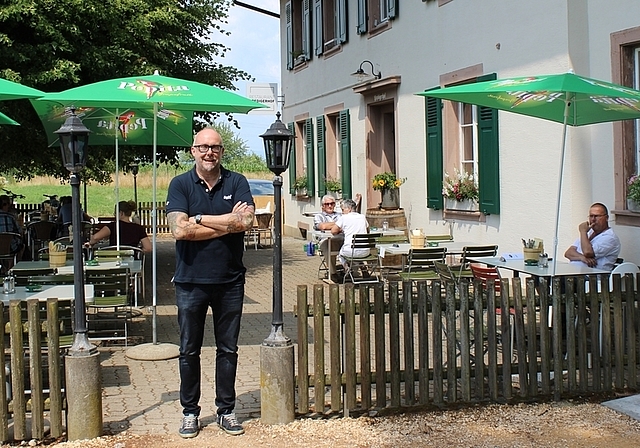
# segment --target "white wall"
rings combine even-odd
[[[439,85],[440,75],[482,63],[484,73],[497,73],[499,78],[532,74],[561,73],[574,68],[578,74],[611,81],[610,33],[640,24],[640,0],[541,0],[534,2],[516,2],[505,0],[455,0],[441,7],[435,2],[403,1],[390,30],[370,38],[356,34],[355,1],[349,1],[349,37],[341,52],[325,59],[314,56],[305,69],[295,72],[283,69],[282,80],[285,95],[284,122],[291,121],[296,115],[307,113],[314,118],[327,106],[343,103],[350,110],[354,192],[365,191],[370,179],[365,178],[365,109],[362,96],[351,91],[357,80],[350,76],[364,59],[371,60],[384,76],[401,75],[396,121],[397,173],[409,180],[401,189],[401,202],[413,226],[439,232],[445,228],[441,212],[426,209],[424,99],[414,93]],[[459,241],[498,242],[501,252],[520,251],[520,238],[544,238],[547,250],[552,251],[563,125],[505,112],[499,112],[501,215],[487,216],[486,223],[458,222],[454,223],[454,235]],[[613,156],[611,123],[568,129],[560,221],[559,252],[560,256],[576,237],[578,223],[586,218],[589,205],[596,200],[613,206]],[[310,203],[296,202],[287,193],[286,223],[296,223],[302,211],[319,210],[319,199]],[[633,241],[640,235],[635,228],[614,228],[624,240]],[[623,249],[622,256],[639,264],[640,259],[635,250]],[[287,55],[284,40],[281,55]]]

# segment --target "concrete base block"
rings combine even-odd
[[[67,437],[69,441],[91,439],[101,436],[103,432],[102,398],[101,377],[100,354],[96,353],[89,356],[65,356],[66,366],[65,370],[67,403]]]
[[[294,360],[294,349],[293,345],[278,347],[262,345],[260,351],[261,417],[261,421],[266,424],[286,424],[295,420]]]

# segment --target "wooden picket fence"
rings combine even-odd
[[[483,402],[508,402],[517,400],[558,399],[570,396],[608,393],[617,390],[636,390],[638,382],[638,298],[635,286],[640,280],[627,273],[622,289],[620,275],[614,275],[613,292],[604,287],[599,293],[597,278],[589,278],[589,293],[585,292],[585,279],[567,278],[563,289],[561,277],[552,279],[551,290],[543,277],[537,285],[529,278],[523,294],[521,278],[500,279],[500,292],[495,292],[493,280],[484,289],[479,281],[462,281],[458,284],[429,281],[363,285],[313,285],[311,298],[307,285],[298,285],[296,307],[298,342],[296,385],[298,389],[297,413],[360,413],[375,410],[434,405],[438,407]],[[609,285],[606,276],[602,284]]]
[[[60,324],[57,299],[47,299],[45,318],[38,299],[28,299],[26,303],[26,317],[23,300],[12,300],[8,307],[0,302],[0,327],[4,329],[5,337],[0,338],[0,404],[0,441],[5,442],[12,440],[43,439],[45,430],[44,419],[47,412],[51,437],[57,438],[63,434],[63,411],[65,407],[63,364],[63,356],[60,346]],[[27,432],[27,415],[30,415],[31,424],[30,433]],[[10,438],[9,417],[12,416],[13,434]],[[48,372],[46,384],[43,372]],[[42,345],[45,337],[47,343]]]
[[[152,231],[153,215],[153,202],[139,202],[137,212],[140,218],[140,224],[144,226],[148,234],[151,235]],[[156,208],[157,212],[157,234],[163,234],[170,233],[170,229],[166,214],[165,202],[157,202]]]

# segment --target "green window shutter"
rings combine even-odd
[[[314,0],[313,17],[314,24],[315,50],[315,55],[321,55],[323,52],[323,27],[322,0]]]
[[[498,116],[498,110],[490,108],[478,106],[478,170],[479,204],[480,211],[485,214],[500,214],[500,192],[499,159]],[[497,79],[496,74],[489,74],[477,78],[477,82]]]
[[[303,5],[302,18],[302,51],[305,57],[305,60],[311,60],[311,37],[312,39],[311,30],[311,0],[303,0],[302,7]]]
[[[442,194],[443,186],[443,148],[442,115],[442,103],[441,99],[425,97],[426,135],[427,195],[427,207],[436,210],[443,209],[443,198]]]
[[[325,120],[325,116],[318,116],[316,119],[316,131],[318,166],[318,196],[321,197],[327,193],[326,189],[325,180],[327,176],[326,157],[326,153],[325,132],[326,134]]]
[[[393,19],[397,17],[399,5],[399,0],[389,0],[387,4],[387,16],[389,19]]]
[[[295,189],[293,186],[295,182],[296,178],[296,152],[295,141],[296,143],[295,136],[295,123],[288,123],[287,126],[289,130],[293,136],[291,144],[291,154],[289,164],[289,174],[290,194],[295,194]]]
[[[367,0],[357,0],[357,34],[365,34],[367,31]]]
[[[347,40],[348,29],[347,18],[347,0],[337,0],[337,4],[338,8],[337,13],[337,19],[336,21],[338,25],[337,35],[339,43],[345,43]]]
[[[293,38],[292,15],[292,2],[290,1],[285,4],[286,37],[286,47],[287,69],[293,69],[294,65],[293,49]]]
[[[342,173],[341,172],[342,180],[342,197],[347,198],[352,198],[351,165],[351,155],[350,132],[350,124],[349,109],[341,110],[339,114],[340,133],[341,151]]]
[[[307,169],[307,192],[308,196],[313,197],[313,195],[315,184],[315,162],[313,142],[314,142],[313,121],[310,117],[309,119],[305,120],[305,141],[306,147]]]

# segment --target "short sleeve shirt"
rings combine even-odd
[[[314,219],[314,229],[318,231],[318,224],[322,223],[331,222],[336,222],[338,218],[340,215],[336,213],[330,213],[323,212],[315,214]]]
[[[608,229],[594,237],[591,241],[597,263],[595,268],[611,271],[618,257],[621,247],[619,239],[610,227]],[[579,237],[573,244],[579,253],[583,254]],[[589,230],[588,235],[590,237],[594,230]],[[579,261],[573,261],[571,262],[583,263]]]
[[[131,222],[127,222],[120,220],[118,220],[120,232],[120,245],[138,247],[141,240],[149,236],[142,225]],[[107,226],[110,230],[110,245],[117,245],[117,238],[115,222],[107,223]]]
[[[244,231],[202,241],[176,240],[176,264],[174,281],[178,283],[211,284],[223,284],[244,280],[245,268],[242,261],[244,250]],[[174,178],[169,185],[166,209],[167,213],[176,212],[186,213],[190,217],[200,214],[205,215],[223,215],[231,212],[235,204],[240,201],[255,206],[246,178],[242,175],[222,168],[220,178],[216,185],[210,190],[205,182],[197,176],[195,168]]]

